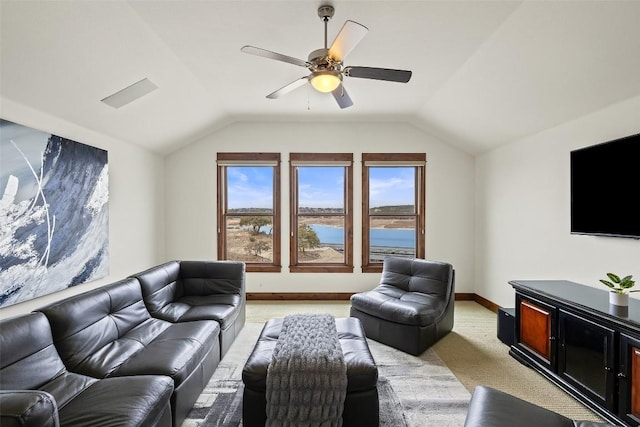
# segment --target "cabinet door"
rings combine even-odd
[[[518,322],[518,342],[523,349],[537,358],[539,362],[553,369],[555,356],[555,348],[554,321],[556,309],[554,307],[537,300],[523,296],[517,296]]]
[[[614,369],[615,363],[615,330],[560,309],[558,323],[558,374],[586,395],[593,401],[608,410],[615,411],[616,381]]]
[[[620,337],[620,360],[618,369],[619,405],[619,409],[618,414],[623,420],[631,425],[636,426],[640,425],[640,338],[631,336],[623,333]]]

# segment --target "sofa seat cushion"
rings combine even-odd
[[[98,381],[94,383],[65,405],[59,408],[59,414],[60,424],[77,427],[122,426],[154,426],[169,406],[170,398],[173,391],[173,383],[170,378],[162,376],[136,376],[134,377],[109,378]]]
[[[63,356],[68,362],[70,369],[83,374],[101,378],[111,376],[120,366],[150,345],[158,336],[171,327],[171,323],[156,319],[149,318],[120,337],[116,335],[105,325],[104,333],[92,340],[90,329],[93,334],[97,332],[95,327],[87,328],[78,335],[84,335],[87,341],[84,345],[81,340],[73,338],[59,341],[65,341]],[[112,332],[109,340],[102,339],[110,332]],[[100,323],[110,323],[101,321]]]
[[[347,367],[347,393],[376,389],[378,375],[377,367],[371,354],[359,319],[351,318],[336,318],[336,327],[345,362]],[[273,352],[282,328],[283,319],[270,319],[265,325],[251,355],[246,363],[241,376],[246,387],[257,392],[266,393],[266,380],[268,367],[271,361]]]
[[[81,393],[92,385],[99,381],[95,378],[70,372],[66,372],[39,388],[41,390],[51,394],[54,398],[59,408],[63,407]]]
[[[175,388],[179,387],[182,383],[196,368],[200,364],[207,354],[218,342],[219,326],[215,321],[195,321],[172,324],[161,333],[148,342],[138,351],[129,357],[118,366],[110,367],[108,375],[105,371],[105,376],[149,375],[165,375],[171,377],[175,382]],[[122,341],[134,341],[136,348],[141,342],[125,337]]]
[[[391,285],[382,284],[370,291],[354,294],[351,298],[351,306],[360,311],[379,318],[398,323],[410,325],[425,326],[434,323],[442,314],[445,308],[442,298],[436,295],[406,291]]]
[[[240,295],[232,294],[220,294],[218,295],[194,296],[186,296],[173,303],[169,303],[156,313],[159,317],[172,322],[180,322],[198,320],[214,320],[220,323],[221,329],[225,329],[233,323],[239,314],[243,302]]]

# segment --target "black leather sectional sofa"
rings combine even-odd
[[[0,425],[5,426],[180,426],[229,347],[245,323],[245,264],[240,262],[210,261],[171,261],[120,281],[51,304],[32,313],[0,321]]]

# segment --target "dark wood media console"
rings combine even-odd
[[[640,426],[640,301],[630,298],[628,309],[609,305],[607,291],[568,281],[556,280],[538,281],[509,281],[516,291],[515,304],[515,342],[510,351],[511,356],[542,374],[611,423],[629,426]]]

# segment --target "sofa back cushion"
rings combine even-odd
[[[199,296],[221,294],[227,294],[244,295],[245,285],[245,265],[243,262],[231,261],[215,261],[211,262],[203,261],[181,261],[179,279],[182,284],[182,288],[186,296]]]
[[[138,341],[130,339],[120,340],[125,336],[134,334],[135,330],[146,329],[147,324],[153,322],[143,302],[140,285],[136,279],[129,278],[111,284],[52,304],[41,309],[50,322],[55,344],[68,369],[88,375],[95,375],[104,369],[108,370],[130,357],[143,347]],[[122,359],[113,361],[114,357]]]
[[[167,313],[175,311],[175,307],[171,308],[166,307],[179,301],[184,297],[192,297],[216,295],[244,295],[245,289],[245,263],[236,261],[170,261],[133,275],[140,283],[144,300],[150,313],[154,316],[171,320],[174,316]],[[186,310],[185,306],[179,309]]]
[[[416,259],[393,257],[388,257],[384,259],[382,275],[380,284],[384,284],[394,286],[408,292],[418,292],[435,296],[446,298],[451,291],[451,287],[453,279],[453,268],[451,264],[440,262]]]
[[[160,313],[166,305],[175,301],[184,296],[182,285],[179,281],[180,265],[179,261],[171,261],[154,267],[134,275],[140,283],[144,300],[150,313],[155,314]]]
[[[66,372],[65,367],[54,345],[49,323],[46,317],[38,312],[10,318],[0,321],[0,390],[14,390],[37,389]]]

